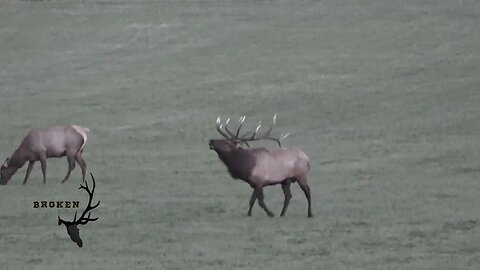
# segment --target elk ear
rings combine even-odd
[[[11,158],[6,158],[5,163],[4,161],[3,167],[8,167],[10,159]]]

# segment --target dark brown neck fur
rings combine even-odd
[[[238,148],[229,152],[216,151],[219,157],[227,168],[230,174],[233,179],[240,179],[249,182],[249,178],[253,169],[255,165],[255,158],[249,149]]]
[[[26,162],[28,159],[28,157],[24,154],[20,147],[19,149],[16,149],[10,158],[9,163],[9,167],[14,167],[18,169],[19,168],[23,167]]]

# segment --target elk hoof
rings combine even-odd
[[[275,217],[274,216],[274,214],[272,213],[268,213],[268,216],[271,218]]]
[[[309,213],[311,214],[308,214],[308,218],[313,218],[314,217],[313,214]]]

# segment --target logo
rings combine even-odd
[[[33,208],[79,208],[79,206],[80,202],[78,201],[34,201],[33,204]]]
[[[94,205],[92,207],[92,202],[96,184],[92,173],[90,173],[93,182],[92,189],[89,188],[87,181],[85,181],[85,185],[80,185],[79,189],[83,189],[88,193],[89,197],[88,203],[85,209],[79,218],[77,220],[77,213],[76,211],[72,221],[68,221],[61,219],[58,215],[58,225],[65,225],[68,234],[71,240],[76,243],[79,247],[83,247],[83,242],[79,234],[79,229],[76,227],[79,225],[85,225],[89,222],[98,220],[98,217],[94,218],[91,218],[91,211],[98,207],[100,203],[100,200]]]

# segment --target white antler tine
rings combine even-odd
[[[226,126],[229,122],[230,120],[230,118],[227,118],[226,122],[225,123]]]
[[[260,129],[262,125],[260,124],[259,124],[256,129],[255,132],[256,133],[257,133],[259,129]],[[259,123],[260,123],[260,122],[259,121]]]
[[[220,116],[218,116],[216,122],[218,124],[220,124],[221,120]]]
[[[282,134],[280,138],[281,139],[283,139],[289,136],[291,134],[289,133],[284,133],[286,134]]]
[[[245,115],[239,118],[239,122],[242,123],[245,121]]]
[[[273,118],[273,125],[277,124],[276,123],[277,114],[276,112]]]

